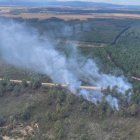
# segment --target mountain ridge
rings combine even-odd
[[[38,6],[36,5],[41,6],[68,6],[77,7],[92,8],[124,8],[122,7],[127,8],[131,8],[131,7],[135,8],[140,7],[139,5],[121,5],[108,3],[92,2],[75,1],[65,1],[67,2],[62,1],[58,1],[52,2],[53,1],[43,2],[26,2],[22,0],[23,1],[17,2],[18,1],[4,2],[0,2],[0,5],[4,5],[7,6],[5,5],[11,6],[9,5],[20,6],[18,5],[23,6]]]

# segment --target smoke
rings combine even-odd
[[[68,43],[61,51],[49,39],[49,37],[45,37],[43,41],[40,37],[37,31],[30,29],[23,24],[16,23],[13,21],[5,22],[0,20],[0,28],[1,26],[0,35],[0,53],[3,59],[9,63],[18,67],[30,69],[40,73],[45,74],[50,77],[53,81],[55,83],[68,85],[69,90],[75,94],[81,95],[86,99],[96,104],[101,101],[104,96],[102,92],[98,90],[96,91],[85,90],[79,89],[83,82],[91,86],[96,86],[102,88],[107,88],[109,85],[111,89],[116,85],[118,93],[125,94],[127,90],[131,89],[131,84],[129,84],[124,76],[118,77],[111,75],[104,74],[99,72],[99,69],[93,59],[88,59],[83,56],[81,56],[77,49],[76,44],[72,44]],[[119,102],[117,98],[111,96],[108,92],[108,96],[105,97],[106,101],[115,109],[119,109]]]

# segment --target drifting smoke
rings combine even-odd
[[[80,55],[75,45],[70,44],[65,47],[63,52],[59,51],[48,39],[42,41],[36,31],[29,30],[25,25],[16,23],[12,21],[6,22],[0,21],[0,28],[1,26],[0,35],[0,51],[2,58],[11,64],[19,67],[26,68],[33,70],[40,73],[48,75],[55,83],[64,84],[68,85],[68,87],[75,95],[79,91],[78,95],[81,95],[88,100],[96,103],[101,101],[104,95],[99,91],[91,91],[79,89],[80,85],[84,82],[89,83],[87,84],[95,86],[105,88],[109,86],[112,88],[117,85],[118,92],[124,94],[127,90],[131,88],[131,86],[124,77],[117,77],[110,75],[100,73],[98,68],[94,60],[85,58],[85,57]],[[114,109],[119,109],[119,104],[117,98],[107,95],[106,100]]]

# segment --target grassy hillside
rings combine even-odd
[[[130,140],[134,139],[139,140],[139,130],[140,132],[139,123],[139,115],[133,112],[134,108],[132,106],[129,113],[125,113],[121,111],[113,111],[109,106],[104,103],[96,106],[80,97],[70,94],[70,92],[60,87],[52,88],[47,88],[43,87],[37,88],[32,85],[27,85],[23,84],[19,85],[3,81],[0,84],[4,94],[1,94],[0,99],[0,131],[1,137],[5,138],[9,137],[14,139],[19,138],[26,140],[71,140],[69,139],[76,140],[112,140],[123,140],[125,139]]]

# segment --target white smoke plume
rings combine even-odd
[[[100,102],[104,95],[99,91],[93,91],[83,90],[79,89],[79,88],[83,81],[90,85],[105,88],[109,86],[112,88],[117,85],[117,91],[123,94],[129,89],[131,89],[131,84],[128,83],[126,78],[122,76],[123,77],[117,77],[110,75],[100,73],[96,63],[92,59],[88,59],[80,55],[76,47],[76,45],[72,44],[66,45],[63,52],[59,51],[47,37],[45,40],[41,40],[38,33],[35,31],[30,29],[23,24],[16,23],[13,21],[5,22],[0,20],[0,54],[4,60],[5,60],[9,63],[18,67],[30,69],[40,73],[48,75],[52,79],[54,83],[62,84],[66,84],[71,91],[76,94],[78,90],[79,91],[78,95],[82,95],[86,99],[95,103]],[[117,98],[108,95],[105,100],[115,109],[119,109],[119,104]]]

